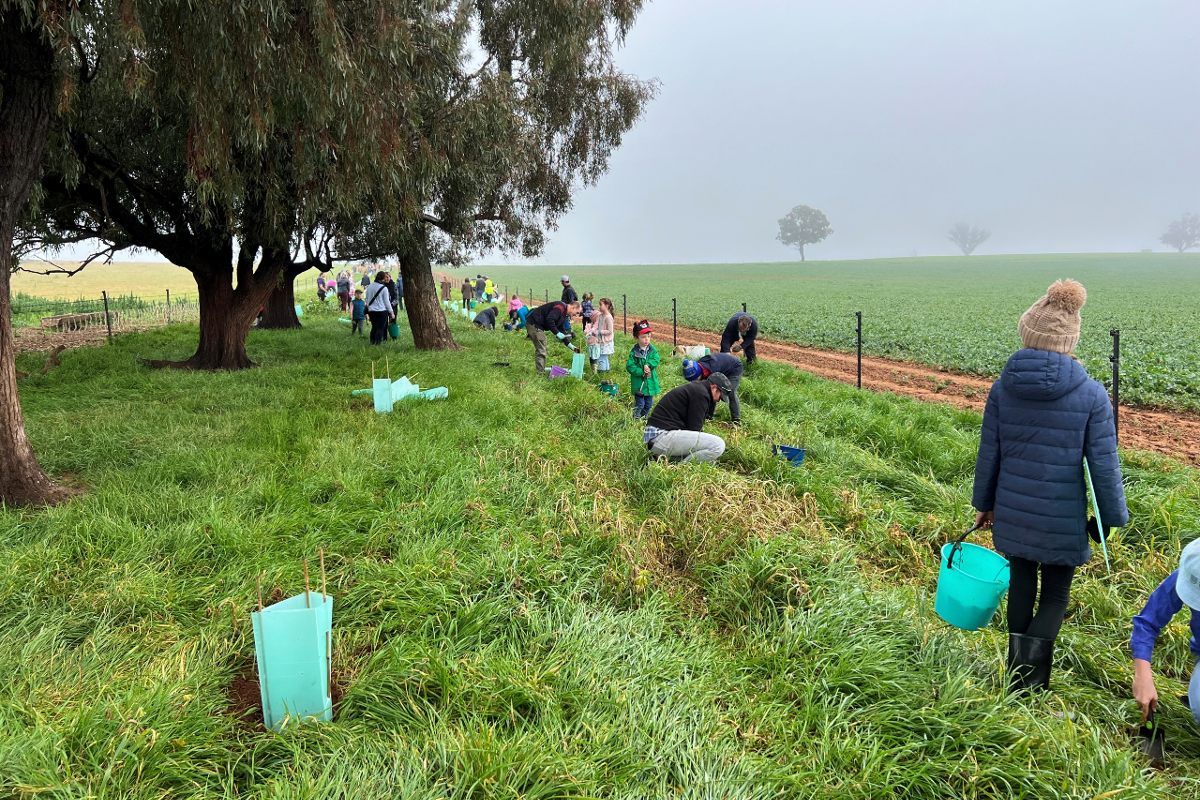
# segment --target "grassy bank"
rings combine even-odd
[[[46,467],[89,488],[67,506],[36,513],[0,512],[0,669],[11,678],[0,691],[0,790],[15,796],[442,797],[996,797],[1194,797],[1200,786],[1200,739],[1174,701],[1166,701],[1172,768],[1152,773],[1130,747],[1128,620],[1177,558],[1180,536],[1200,512],[1197,472],[1136,454],[1126,461],[1134,521],[1117,550],[1112,576],[1093,561],[1078,580],[1052,697],[1017,701],[1002,692],[1003,629],[957,633],[931,613],[938,546],[965,526],[978,419],[970,414],[862,393],[769,364],[743,383],[745,427],[721,430],[731,445],[719,465],[688,468],[649,462],[625,402],[613,403],[589,385],[536,378],[527,340],[455,328],[466,349],[453,355],[390,349],[391,373],[450,388],[450,400],[412,405],[382,417],[348,390],[368,384],[372,351],[329,316],[308,315],[303,332],[253,332],[249,346],[261,369],[220,375],[148,371],[137,357],[185,357],[195,345],[195,328],[177,327],[118,339],[108,347],[65,353],[60,367],[21,383],[31,436]],[[231,684],[254,663],[248,617],[260,572],[266,591],[302,589],[302,559],[325,549],[335,609],[336,722],[271,734],[231,714]],[[1158,658],[1163,697],[1180,695],[1190,663],[1184,627],[1176,623]],[[800,471],[770,457],[772,440],[807,445],[810,455]],[[677,362],[665,358],[667,385],[678,383]],[[17,365],[33,373],[39,357],[28,354]]]
[[[1048,254],[1044,255],[915,258],[797,263],[558,267],[482,267],[502,285],[557,295],[559,275],[569,272],[578,290],[615,297],[619,311],[622,293],[627,295],[630,311],[669,321],[672,297],[677,298],[680,324],[718,330],[744,301],[757,317],[764,336],[845,351],[854,350],[855,311],[864,312],[864,352],[996,376],[1008,355],[1019,346],[1017,319],[1054,279],[1074,276],[1090,290],[1079,353],[1094,375],[1109,375],[1110,329],[1122,330],[1122,401],[1200,411],[1200,368],[1194,354],[1200,350],[1200,333],[1192,322],[1195,299],[1200,293],[1200,254]]]

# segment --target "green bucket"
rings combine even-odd
[[[988,548],[964,542],[965,537],[976,529],[972,528],[953,542],[945,544],[941,550],[940,568],[935,601],[935,612],[946,622],[964,630],[973,631],[986,626],[994,615],[1009,586],[1009,563],[1004,557]]]

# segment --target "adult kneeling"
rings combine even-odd
[[[707,380],[713,373],[723,373],[729,380],[731,388],[727,398],[732,423],[737,424],[741,422],[738,392],[740,381],[744,373],[744,367],[740,359],[728,353],[714,353],[696,360],[684,359],[682,366],[684,378],[689,381]]]
[[[725,443],[720,437],[702,432],[704,421],[712,416],[718,402],[727,399],[733,390],[729,379],[722,373],[714,372],[705,380],[684,384],[666,393],[650,413],[644,435],[644,441],[653,456],[681,459],[685,462],[698,461],[715,461],[724,453]]]

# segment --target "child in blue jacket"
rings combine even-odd
[[[1181,555],[1179,568],[1170,574],[1150,596],[1144,608],[1133,620],[1133,630],[1130,642],[1134,667],[1133,695],[1142,710],[1144,722],[1156,708],[1159,701],[1151,667],[1152,654],[1160,633],[1173,617],[1186,606],[1190,609],[1190,650],[1195,663],[1189,685],[1189,703],[1194,720],[1200,725],[1200,628],[1200,538],[1185,547]]]

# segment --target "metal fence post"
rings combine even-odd
[[[672,298],[672,318],[673,332],[672,339],[673,347],[677,346],[677,303],[676,298]]]
[[[743,313],[747,313],[747,305],[744,301],[741,305],[742,305],[742,309]]]
[[[106,291],[102,291],[102,296],[108,339],[111,340],[113,334],[112,329],[111,317],[109,311],[109,305]]]
[[[545,302],[549,303],[549,292],[547,288],[545,291]]]
[[[1119,443],[1119,392],[1120,370],[1120,329],[1111,329],[1110,333],[1113,343],[1112,353],[1110,357],[1112,368],[1112,400],[1114,419],[1114,432]]]
[[[170,292],[168,288],[166,291],[166,321],[168,325],[171,323],[171,309]]]
[[[627,321],[627,298],[625,294],[622,294],[623,327],[623,334],[628,334]]]
[[[862,389],[862,312],[857,310],[856,314],[857,364],[857,388]]]

